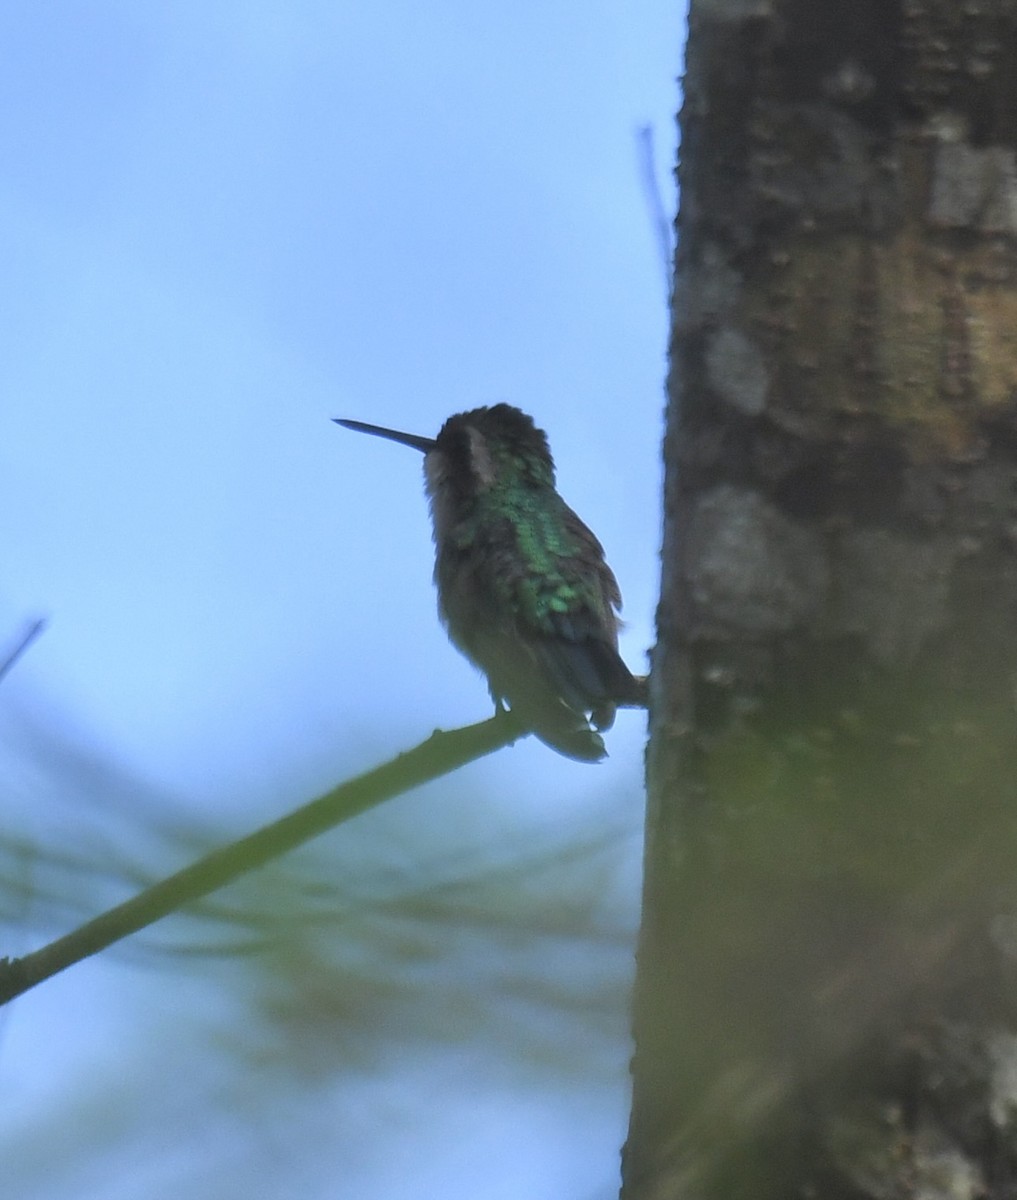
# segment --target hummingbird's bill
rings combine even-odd
[[[334,422],[348,429],[381,437],[417,449],[426,454],[435,448],[436,443],[435,439],[398,431],[354,420],[333,418]]]

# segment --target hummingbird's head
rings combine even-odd
[[[455,414],[448,419],[434,439],[350,420],[336,419],[344,427],[386,438],[422,451],[425,456],[425,475],[437,536],[443,534],[471,505],[476,498],[495,487],[506,488],[516,487],[554,488],[554,466],[546,436],[526,413],[505,403]]]
[[[515,488],[554,488],[554,468],[546,436],[525,413],[506,403],[453,415],[445,422],[425,460],[425,480],[430,501],[436,541],[440,544],[464,520],[468,521],[476,514],[475,503],[493,491],[505,500]]]
[[[509,404],[490,405],[452,416],[445,422],[426,461],[429,491],[449,489],[457,500],[465,501],[497,485],[554,486],[554,466],[545,432],[536,427],[531,417]]]

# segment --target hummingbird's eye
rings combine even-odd
[[[449,463],[452,470],[458,474],[466,473],[471,471],[471,461],[470,441],[466,427],[461,426],[451,430],[448,430],[442,440],[441,448]]]

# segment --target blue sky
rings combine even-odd
[[[7,285],[0,307],[0,391],[5,419],[0,454],[4,557],[0,635],[44,614],[50,627],[0,690],[0,749],[20,828],[102,830],[105,816],[62,799],[52,812],[38,800],[23,758],[27,732],[46,732],[107,757],[164,799],[167,812],[242,831],[442,728],[485,718],[491,710],[483,681],[449,645],[435,615],[430,534],[418,454],[339,430],[328,418],[345,415],[433,436],[449,413],[504,400],[526,409],[550,435],[563,495],[602,539],[625,596],[624,656],[644,670],[656,593],[666,308],[658,246],[642,190],[635,131],[654,125],[660,187],[669,208],[683,17],[673,4],[419,4],[338,5],[310,0],[153,4],[108,0],[49,5],[10,0],[0,11],[0,260]],[[468,817],[469,836],[554,835],[614,806],[638,825],[644,717],[624,712],[607,740],[612,758],[596,769],[562,760],[532,739],[467,770],[485,809]],[[108,1013],[141,1041],[148,983],[98,963],[20,1003],[0,1049],[0,1069],[28,1075],[43,1046],[59,1049],[52,1087],[109,1059],[102,1035],[67,1029],[66,1012]],[[624,1128],[624,1080],[600,1107],[598,1180],[610,1174]],[[424,1196],[459,1186],[436,1160],[433,1186],[396,1193],[391,1180],[359,1181],[356,1196]],[[568,1186],[571,1151],[549,1196],[592,1195]],[[51,1099],[37,1079],[26,1091],[41,1111]],[[518,1168],[546,1175],[546,1157]]]

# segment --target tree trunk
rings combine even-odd
[[[681,207],[669,397],[663,587],[654,665],[645,894],[636,994],[633,1110],[622,1186],[626,1200],[764,1197],[1017,1197],[1017,152],[1017,0],[692,0],[682,132]]]

